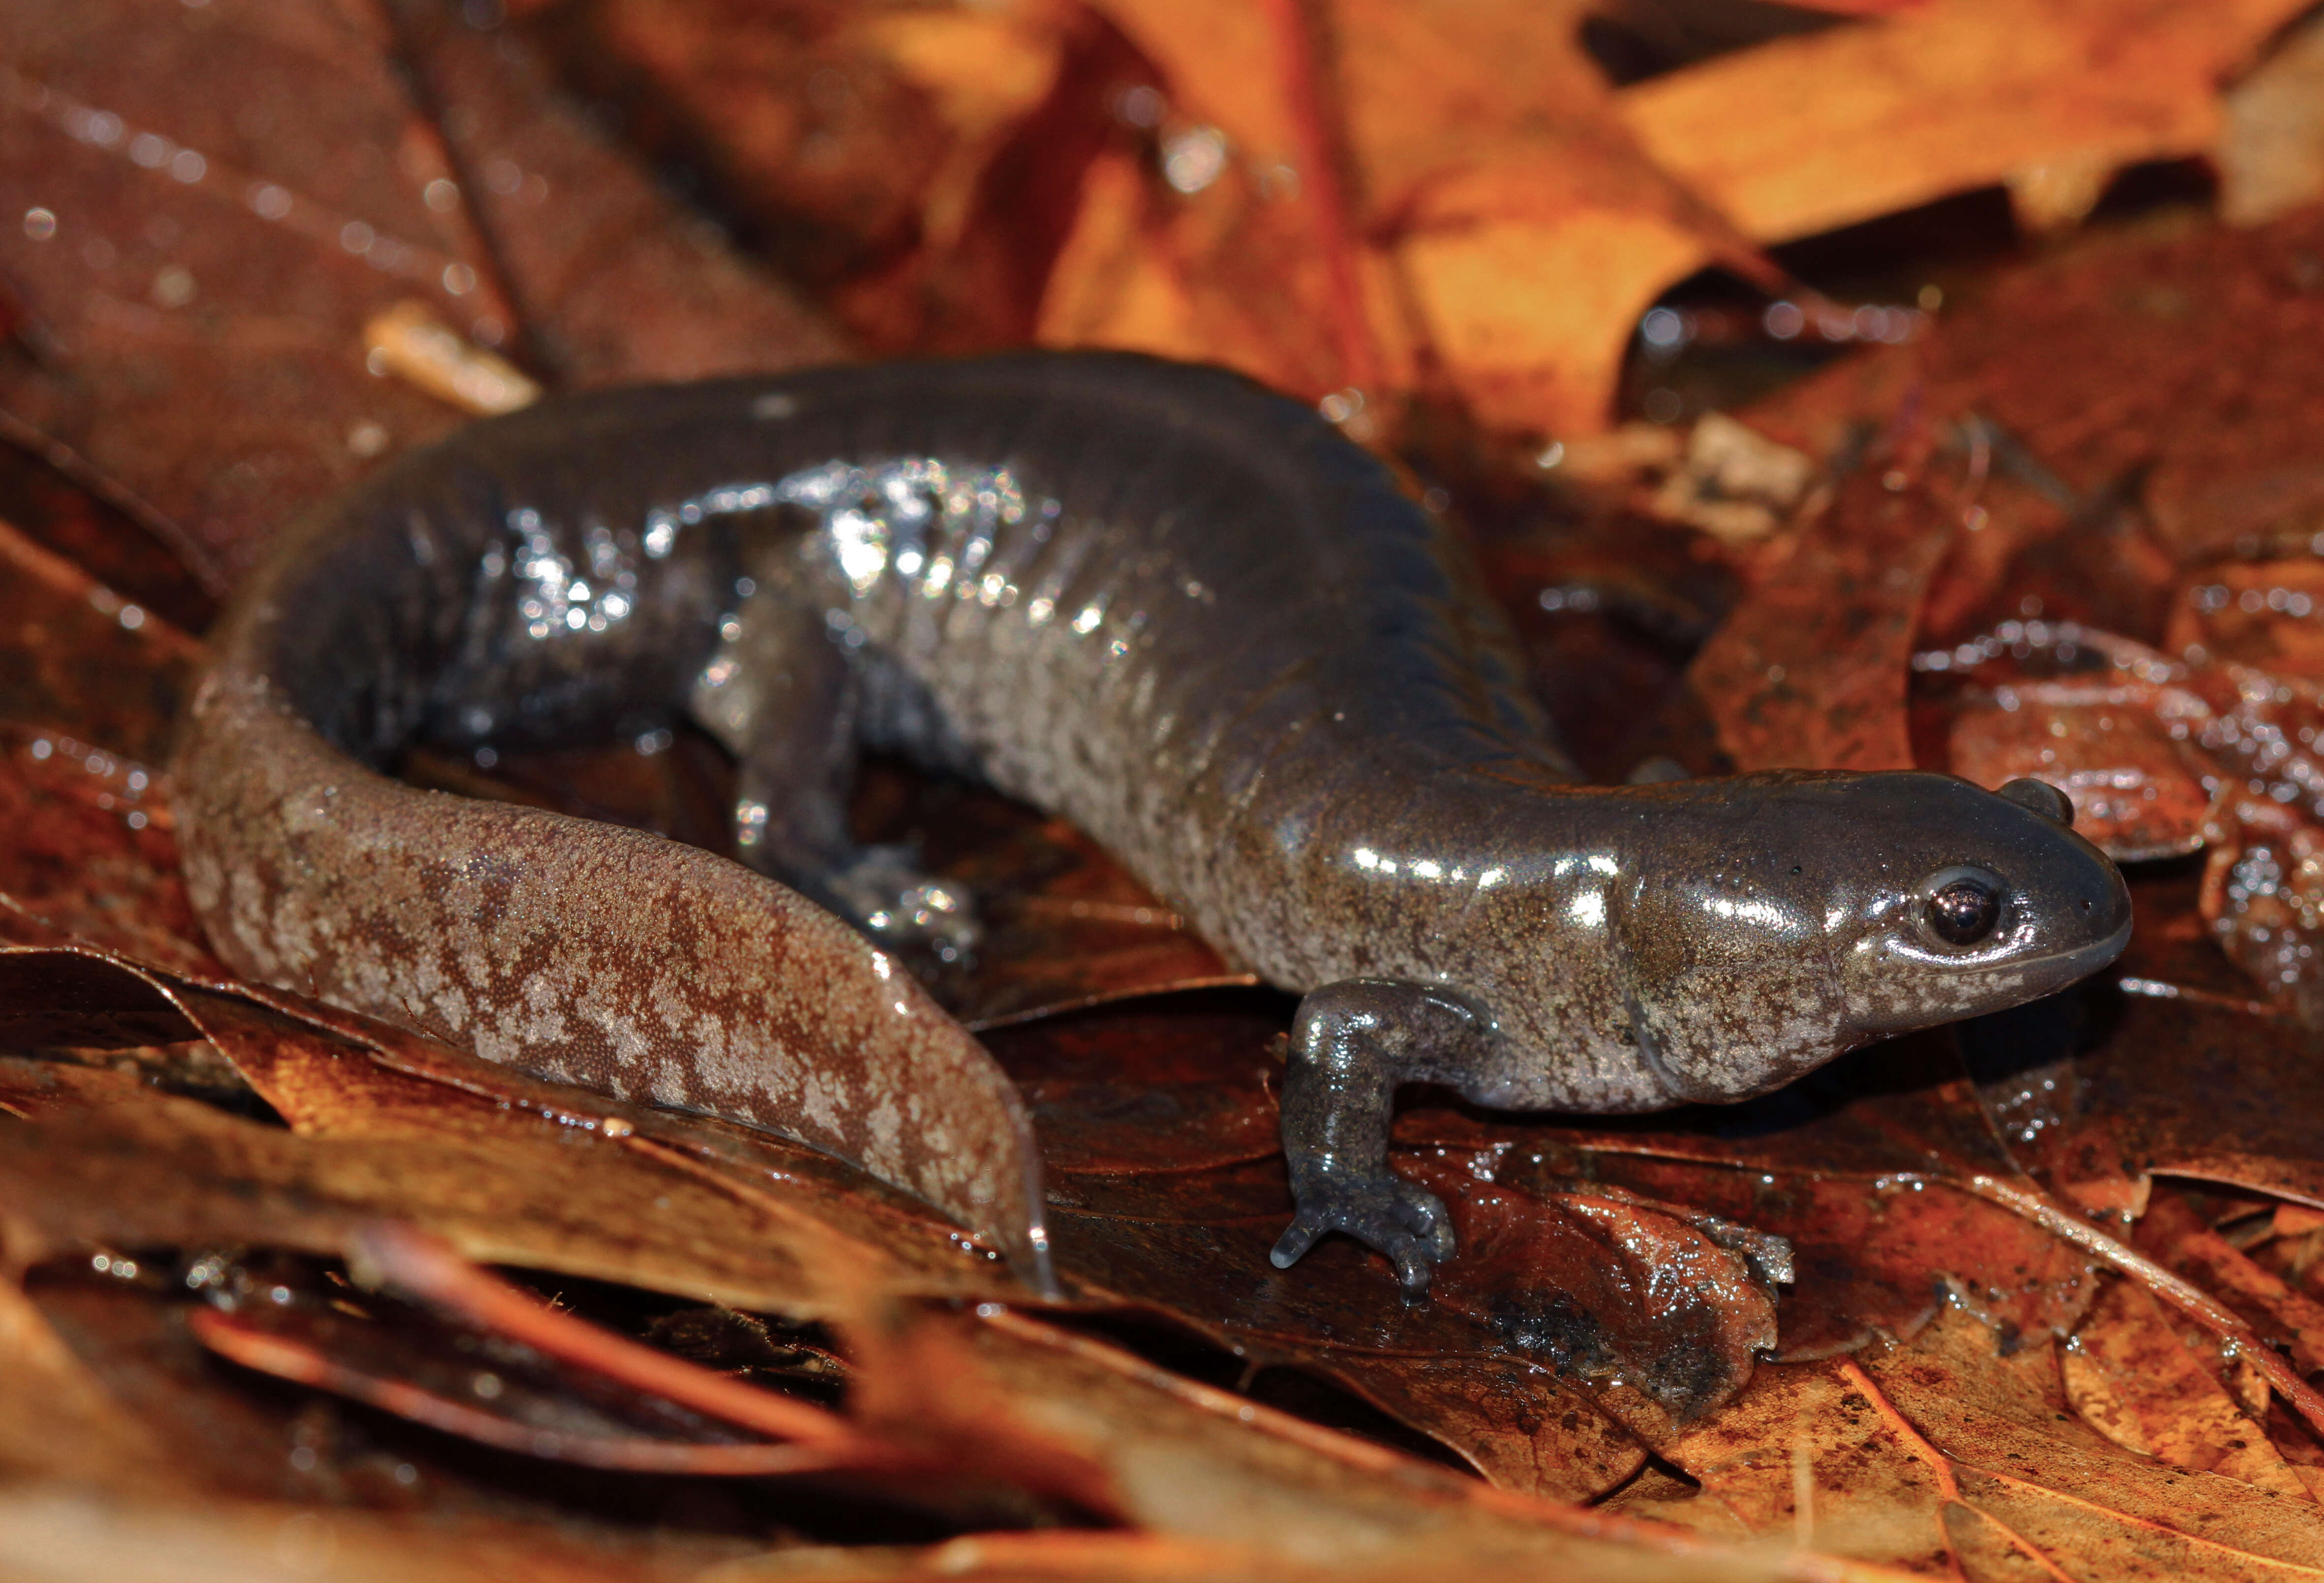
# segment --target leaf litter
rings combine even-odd
[[[1489,6],[734,7],[710,0],[203,5],[32,9],[5,23],[3,259],[6,666],[0,673],[0,1112],[2,1548],[75,1578],[165,1556],[254,1574],[1266,1576],[1516,1570],[1583,1576],[2277,1576],[2321,1567],[2324,1223],[2307,975],[2324,895],[2307,773],[2319,604],[2312,338],[2324,255],[2301,197],[2244,198],[2269,97],[2220,100],[2222,77],[2301,59],[2291,5],[2163,5],[2107,63],[2098,10],[1926,5],[1693,40],[1685,24]],[[1352,1245],[1325,1244],[1292,1277],[1263,1261],[1286,1208],[1273,1093],[1289,1003],[1236,974],[1076,832],[982,792],[875,768],[855,818],[976,889],[996,927],[985,960],[937,992],[986,1036],[1036,1116],[1066,1301],[1043,1308],[982,1243],[844,1162],[767,1134],[535,1083],[420,1037],[228,978],[185,908],[159,768],[211,600],[300,506],[473,412],[561,387],[1032,340],[1223,359],[1311,399],[1466,517],[1582,756],[1603,775],[1807,762],[2051,778],[2134,870],[2140,936],[2111,980],[2062,1004],[1863,1053],[1751,1106],[1613,1122],[1494,1116],[1420,1096],[1398,1123],[1397,1163],[1451,1204],[1465,1252],[1416,1310]],[[1761,248],[1992,182],[2038,246],[1969,282],[1968,308],[1866,309],[1911,274],[1793,281]],[[731,772],[704,742],[404,773],[719,846]],[[1648,350],[1734,322],[1745,346],[1875,344],[1726,417],[1609,427]],[[2241,230],[2181,203],[2106,219],[2122,166],[2209,154]]]

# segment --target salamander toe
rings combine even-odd
[[[1299,1192],[1296,1216],[1270,1253],[1270,1262],[1278,1269],[1289,1269],[1323,1234],[1341,1231],[1383,1255],[1395,1266],[1400,1286],[1409,1300],[1426,1295],[1434,1264],[1452,1257],[1458,1246],[1446,1208],[1434,1192],[1392,1176],[1362,1181],[1325,1180],[1305,1184]]]

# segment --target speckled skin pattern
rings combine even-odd
[[[742,766],[737,847],[898,950],[973,949],[973,907],[846,838],[843,797],[859,743],[969,773],[1081,824],[1234,958],[1303,995],[1286,1084],[1285,1132],[1298,1214],[1277,1262],[1338,1228],[1387,1253],[1410,1291],[1453,1248],[1442,1205],[1388,1169],[1387,1123],[1398,1084],[1436,1080],[1490,1106],[1626,1112],[1760,1094],[1860,1043],[2049,994],[2113,958],[2128,937],[2128,900],[2116,871],[2039,796],[1999,797],[1944,775],[1790,773],[1618,788],[1582,786],[1522,680],[1515,643],[1453,537],[1399,490],[1390,472],[1306,409],[1222,372],[1111,355],[1023,355],[956,363],[867,366],[565,399],[471,428],[398,464],[299,532],[229,616],[177,766],[190,884],[219,950],[244,971],[458,1040],[531,1071],[773,1125],[844,1153],[982,1227],[1030,1169],[1001,1145],[1021,1119],[980,1054],[866,939],[735,865],[644,835],[404,789],[371,773],[414,741],[454,750],[640,735],[689,716],[728,742]],[[1932,890],[1965,871],[1997,887],[1990,936],[1948,946],[1923,921]],[[988,1113],[974,1128],[927,1098],[930,1061]]]

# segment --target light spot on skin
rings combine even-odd
[[[1703,899],[1704,911],[1722,920],[1748,923],[1776,931],[1794,929],[1795,919],[1777,904],[1762,899],[1751,898],[1738,899],[1714,896]]]

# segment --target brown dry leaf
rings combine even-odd
[[[2141,1245],[2251,1319],[2273,1347],[2287,1353],[2305,1375],[2324,1370],[2324,1304],[2293,1287],[2229,1244],[2178,1193],[2157,1194],[2137,1227]]]
[[[665,1546],[694,1565],[786,1541],[778,1532],[759,1534],[732,1503],[706,1524],[699,1506],[717,1504],[718,1483],[692,1483],[694,1513],[686,1511],[685,1484],[480,1452],[365,1409],[346,1407],[318,1393],[276,1388],[206,1352],[194,1332],[233,1311],[258,1320],[318,1299],[337,1313],[379,1301],[348,1284],[331,1264],[260,1248],[212,1247],[196,1256],[145,1248],[133,1258],[115,1249],[30,1272],[27,1293],[77,1361],[158,1440],[174,1477],[158,1485],[139,1483],[134,1464],[83,1473],[90,1488],[115,1487],[123,1496],[300,1502],[311,1510],[400,1518],[447,1533],[473,1531],[486,1552],[528,1528],[549,1553],[602,1551],[609,1562],[647,1567]],[[462,1393],[471,1402],[521,1390],[522,1346],[495,1336],[470,1336]],[[638,1532],[640,1507],[660,1517]]]
[[[927,1547],[797,1544],[770,1550],[733,1541],[669,1534],[641,1555],[612,1545],[545,1544],[530,1525],[475,1521],[453,1525],[341,1509],[326,1514],[295,1505],[213,1502],[198,1505],[96,1495],[69,1487],[36,1486],[0,1495],[0,1565],[32,1568],[42,1583],[174,1583],[190,1577],[283,1580],[322,1574],[348,1583],[671,1583],[696,1578],[706,1583],[896,1583],[939,1578],[1002,1580],[1134,1579],[1139,1583],[1272,1583],[1411,1576],[1305,1566],[1265,1549],[1139,1533],[1074,1531],[976,1532]]]
[[[2175,1325],[2153,1296],[2131,1282],[2114,1282],[2098,1297],[2060,1359],[2064,1395],[2082,1419],[2117,1444],[2174,1467],[2218,1473],[2281,1495],[2307,1498],[2308,1486],[2220,1381],[2216,1345]]]
[[[2203,227],[2181,212],[2089,237],[2003,271],[1922,344],[1873,350],[1792,386],[1745,413],[1756,429],[1821,458],[1842,455],[1860,424],[1907,427],[1934,438],[1975,416],[2073,504],[2131,486],[2143,539],[2168,557],[2157,571],[2165,592],[2195,569],[2222,560],[2302,554],[2324,520],[2324,477],[2312,456],[2313,415],[2324,403],[2324,372],[2303,350],[2324,328],[2324,212],[2310,209],[2246,232]],[[2015,500],[1981,496],[2010,548],[1983,600],[1958,600],[1960,625],[1935,634],[1942,642],[1988,631],[2005,617],[2070,618],[2148,643],[2162,642],[2165,601],[2153,601],[2148,625],[2089,605],[2121,570],[2108,562],[2144,553],[2116,532],[2111,513],[2095,519],[2070,558],[2079,588],[2046,578],[2042,609],[2021,608],[2022,590],[2009,586],[2036,545],[2066,526],[2056,504],[2025,513],[2022,487]]]
[[[1941,1172],[1805,1171],[1788,1161],[1757,1172],[1609,1151],[1592,1162],[1607,1176],[1730,1217],[1748,1213],[1757,1227],[1782,1234],[1793,1244],[1794,1279],[1781,1296],[1778,1345],[1766,1356],[1785,1363],[1857,1351],[1881,1338],[1911,1338],[1955,1297],[1970,1302],[2004,1336],[2070,1330],[2093,1290],[2090,1257],[2039,1225],[1943,1180]],[[1783,1153],[1812,1154],[1831,1134],[1812,1125],[1798,1128]],[[1650,1150],[1663,1141],[1640,1140]]]
[[[1633,325],[1657,292],[1707,264],[1720,263],[1767,284],[1778,278],[1713,204],[1670,176],[1631,139],[1597,69],[1580,49],[1581,7],[1545,16],[1539,5],[1404,5],[1356,3],[1339,7],[1333,57],[1362,203],[1359,225],[1388,243],[1431,355],[1473,419],[1489,427],[1554,434],[1600,430]]]
[[[123,597],[189,633],[205,630],[215,614],[222,580],[171,523],[81,462],[67,448],[47,440],[0,410],[0,518]],[[0,286],[0,325],[7,322],[7,292]]]
[[[2324,1571],[2324,1531],[2311,1501],[2212,1473],[2183,1472],[2117,1449],[2068,1412],[2053,1345],[2045,1338],[2004,1355],[1978,1320],[1954,1309],[1910,1344],[1846,1361],[1765,1368],[1736,1408],[1662,1453],[1703,1485],[1695,1500],[1615,1504],[1720,1534],[1788,1537],[1868,1560],[1969,1578],[2304,1578]]]
[[[2226,126],[2215,157],[2220,171],[2220,216],[2226,223],[2242,225],[2264,223],[2324,198],[2324,125],[2317,109],[2324,91],[2324,32],[2311,16],[2293,27],[2257,68],[2241,78],[2222,98]]]
[[[1032,5],[982,9],[669,3],[666,0],[595,0],[550,11],[525,31],[570,75],[622,111],[627,136],[701,178],[786,273],[820,291],[832,310],[872,347],[920,352],[974,349],[1025,340],[1089,162],[1109,137],[1116,60],[1129,53],[1109,29],[1071,7]]]
[[[1265,1545],[1151,1533],[1074,1530],[973,1532],[931,1546],[792,1544],[771,1549],[696,1536],[669,1535],[649,1549],[531,1540],[532,1530],[505,1522],[422,1523],[383,1514],[246,1502],[186,1504],[104,1497],[68,1487],[32,1486],[0,1495],[0,1564],[38,1564],[40,1583],[173,1583],[189,1577],[253,1578],[267,1583],[320,1575],[352,1583],[395,1583],[420,1579],[668,1583],[697,1578],[708,1583],[898,1583],[933,1578],[991,1579],[992,1583],[1126,1579],[1139,1583],[1450,1583],[1478,1565],[1511,1564],[1506,1554],[1410,1552],[1323,1561]],[[1628,1580],[1703,1576],[1698,1561],[1667,1569],[1625,1568],[1619,1559],[1596,1575]],[[1899,1575],[1834,1567],[1815,1575],[1876,1582]],[[1748,1561],[1721,1578],[1779,1577]]]
[[[771,1211],[677,1163],[600,1154],[564,1142],[545,1118],[483,1143],[458,1136],[300,1139],[281,1129],[226,1116],[199,1101],[149,1093],[116,1094],[69,1069],[7,1060],[10,1106],[40,1125],[10,1127],[0,1145],[0,1176],[12,1185],[5,1227],[10,1256],[21,1264],[102,1248],[257,1244],[334,1254],[360,1222],[400,1216],[443,1234],[476,1256],[669,1289],[694,1298],[780,1310],[814,1302],[817,1282],[801,1257],[797,1214]],[[637,1207],[657,1204],[649,1224]]]
[[[2182,653],[2197,646],[2213,659],[2287,677],[2324,678],[2324,569],[2313,560],[2220,564],[2205,569],[2172,603],[2163,646],[2167,653]]]
[[[1111,1468],[1121,1504],[1133,1520],[1156,1530],[1268,1546],[1314,1565],[1445,1569],[1462,1575],[1517,1569],[1605,1578],[1781,1575],[1848,1577],[1847,1565],[1821,1555],[1757,1553],[1706,1545],[1679,1529],[1509,1495],[1170,1374],[1123,1351],[1011,1313],[977,1319],[930,1311],[920,1320],[923,1365],[980,1372],[1011,1412]]]
[[[177,873],[169,815],[156,765],[165,757],[176,711],[202,658],[200,646],[160,618],[90,579],[83,570],[0,524],[0,807],[11,837],[0,846],[0,893],[55,927],[198,975],[223,971],[201,942]]]
[[[2144,1210],[2152,1176],[2172,1175],[2239,1185],[2302,1203],[2324,1205],[2324,1173],[2314,1158],[2314,1118],[2324,1112],[2310,1037],[2297,1024],[2216,990],[2145,977],[2146,962],[2129,962],[2125,987],[2134,991],[2107,1007],[2086,1048],[2074,1050],[2070,1030],[2059,1062],[2031,1067],[2020,1061],[1980,1081],[2012,1153],[2025,1168],[2095,1210],[2136,1214]],[[2206,943],[2214,978],[2236,977]]]
[[[1626,89],[1618,97],[1621,118],[1652,158],[1762,241],[1779,241],[1842,227],[1978,187],[2086,171],[2075,184],[2094,202],[2107,175],[2124,164],[2207,153],[2222,133],[2218,87],[2302,7],[2294,0],[2145,0],[2133,10],[2102,0],[1934,0],[1883,20],[1776,42]]]
[[[1378,382],[1391,392],[1433,378],[1489,427],[1581,434],[1600,429],[1631,326],[1662,287],[1714,259],[1755,272],[1752,250],[1720,218],[1643,157],[1614,114],[1609,91],[1574,41],[1582,11],[1508,5],[1384,5],[1360,0],[1318,8],[1111,0],[1102,7],[1158,66],[1175,110],[1161,125],[1165,181],[1144,181],[1133,162],[1101,169],[1054,280],[1040,329],[1045,342],[1120,345],[1227,362],[1303,393]],[[1333,275],[1337,236],[1360,325],[1333,339],[1297,325],[1332,326],[1350,287]],[[1314,106],[1302,104],[1301,82],[1313,79]]]
[[[920,20],[822,2],[771,6],[714,0],[592,0],[544,16],[532,31],[594,88],[622,104],[647,144],[708,166],[727,202],[758,217],[774,236],[771,250],[789,275],[817,286],[884,269],[915,245],[925,196],[944,161],[952,131],[934,96],[901,72],[887,44]],[[1003,74],[985,93],[1006,99],[1001,114],[1027,109],[1044,86],[990,48],[981,61]],[[971,23],[954,27],[944,42],[991,45],[998,41]],[[943,108],[983,116],[986,106],[957,92]],[[980,62],[961,62],[965,76]]]
[[[1646,1464],[1647,1446],[1609,1416],[1589,1391],[1559,1379],[1554,1370],[1525,1358],[1483,1355],[1376,1358],[1348,1351],[1295,1354],[1293,1361],[1345,1386],[1403,1423],[1423,1427],[1499,1488],[1578,1504],[1596,1500],[1627,1483]]]
[[[276,1583],[320,1576],[342,1583],[645,1583],[704,1575],[750,1552],[732,1541],[664,1533],[644,1547],[614,1546],[594,1535],[557,1535],[541,1523],[473,1514],[461,1521],[280,1502],[173,1498],[156,1490],[107,1491],[59,1483],[18,1485],[0,1492],[0,1569],[40,1583],[174,1583],[212,1578]],[[910,1576],[902,1566],[872,1578]]]
[[[964,1472],[979,1485],[1004,1484],[1046,1504],[1059,1502],[1096,1515],[1114,1515],[1108,1483],[1094,1467],[992,1421],[973,1448],[947,1443],[921,1416],[877,1422],[873,1393],[859,1392],[854,1423],[815,1401],[737,1381],[586,1321],[459,1260],[439,1238],[378,1222],[355,1231],[347,1250],[354,1282],[428,1305],[435,1319],[390,1298],[333,1290],[331,1283],[272,1286],[217,1262],[198,1267],[214,1305],[189,1313],[187,1323],[204,1346],[246,1366],[325,1389],[503,1451],[624,1472],[721,1477],[820,1474],[874,1482],[927,1504],[958,1504]]]
[[[514,1454],[621,1472],[703,1477],[772,1477],[825,1468],[833,1459],[818,1447],[754,1440],[651,1393],[622,1391],[604,1378],[567,1381],[507,1340],[472,1331],[418,1338],[419,1322],[400,1313],[394,1327],[337,1312],[254,1306],[236,1311],[198,1308],[187,1316],[190,1330],[215,1354],[248,1369],[346,1397],[437,1430]],[[479,1375],[476,1358],[482,1349],[493,1365]],[[334,1308],[353,1307],[346,1298],[334,1298]]]

